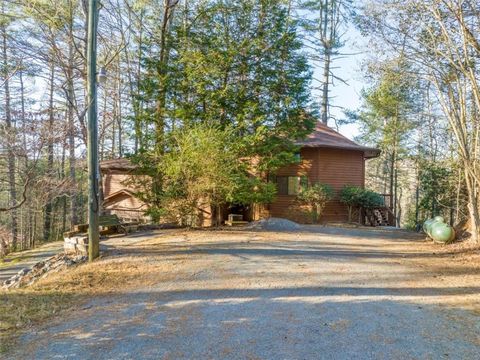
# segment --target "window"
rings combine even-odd
[[[276,176],[277,192],[278,195],[297,195],[302,187],[307,186],[307,177],[303,176]]]
[[[288,193],[288,177],[282,176],[278,176],[277,178],[276,176],[277,191],[278,195],[287,195]]]
[[[300,178],[298,177],[288,177],[288,195],[297,195],[300,190]]]

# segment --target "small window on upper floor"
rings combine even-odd
[[[298,152],[294,154],[294,157],[297,162],[300,162],[301,160],[301,156],[300,152]]]

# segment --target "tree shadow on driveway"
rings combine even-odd
[[[440,289],[423,289],[420,293],[412,294],[415,289],[334,288],[237,289],[170,291],[135,292],[124,296],[104,297],[91,302],[84,310],[68,319],[24,337],[25,351],[15,355],[41,359],[46,358],[71,359],[97,359],[100,354],[103,359],[129,359],[133,358],[152,359],[164,358],[187,359],[211,358],[216,359],[245,359],[249,358],[272,359],[434,359],[446,358],[475,359],[480,351],[480,317],[464,310],[456,309],[444,309],[414,301],[410,297],[436,295]],[[409,300],[401,300],[403,295],[409,295]]]

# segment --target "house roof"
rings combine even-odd
[[[365,158],[374,158],[379,156],[381,150],[374,148],[360,145],[349,139],[321,122],[317,122],[314,131],[303,140],[296,142],[296,145],[303,147],[311,147],[330,148],[343,149],[355,151],[363,151]]]
[[[133,191],[126,189],[122,189],[115,192],[104,198],[104,201],[105,203],[110,201],[115,198],[121,195],[132,197],[135,197],[135,195],[133,192]]]
[[[136,165],[132,163],[129,159],[125,158],[121,158],[117,159],[114,159],[102,161],[100,163],[100,169],[103,171],[110,171],[114,170],[123,171],[132,171],[136,169],[137,167]]]

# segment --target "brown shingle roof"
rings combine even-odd
[[[365,158],[373,158],[379,156],[381,150],[374,148],[368,147],[360,145],[342,135],[338,132],[318,121],[314,130],[306,139],[296,142],[296,144],[302,147],[317,147],[334,148],[358,151],[363,151]]]
[[[113,170],[130,171],[134,170],[138,167],[136,165],[132,163],[129,159],[125,158],[118,158],[120,159],[116,159],[101,161],[100,164],[100,169],[104,171],[107,170]]]

